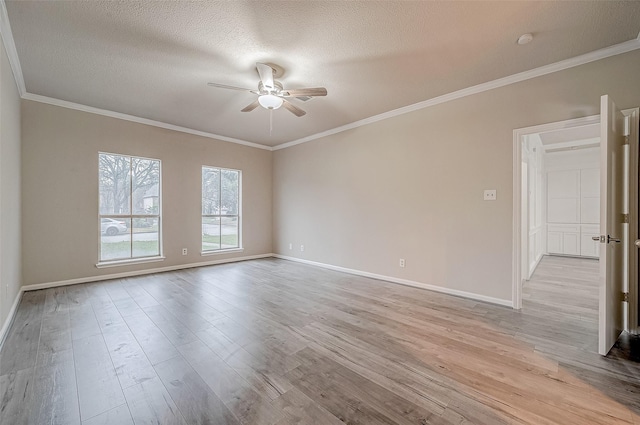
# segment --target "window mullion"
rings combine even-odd
[[[222,205],[222,190],[221,183],[222,169],[219,169],[218,175],[219,179],[218,184],[218,204],[219,237],[219,249],[222,250],[222,218],[221,213],[223,212],[221,211]]]
[[[133,188],[133,157],[130,157],[130,168],[129,172],[130,176],[130,193],[129,202],[130,206],[129,215],[129,220],[130,226],[129,225],[130,248],[130,258],[133,258]]]

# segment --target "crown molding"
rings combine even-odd
[[[21,98],[62,107],[110,117],[218,140],[270,151],[276,151],[370,124],[390,118],[483,92],[553,73],[635,50],[640,49],[640,32],[635,39],[551,64],[459,90],[386,112],[295,140],[277,145],[273,147],[230,137],[215,134],[122,113],[102,109],[27,92],[7,13],[5,0],[0,0],[0,31],[14,76]]]
[[[12,33],[5,2],[4,0],[0,0],[0,32],[14,77],[21,98],[26,92],[26,88],[21,67]]]
[[[189,128],[126,114],[98,108],[58,99],[34,94],[26,92],[22,97],[24,99],[66,108],[119,119],[180,132],[222,141],[270,151],[273,149],[268,146],[229,137],[201,131]]]
[[[29,100],[52,105],[110,117],[175,131],[242,145],[255,148],[271,151],[271,147],[264,145],[243,140],[201,131],[158,121],[89,106],[54,98],[48,97],[27,92],[20,62],[17,52],[8,17],[5,0],[0,0],[0,35],[4,44],[18,90],[19,94],[22,99]]]
[[[640,33],[637,38],[612,46],[537,68],[466,88],[403,107],[357,121],[338,127],[289,142],[274,146],[272,150],[278,150],[290,147],[373,123],[458,99],[509,85],[553,73],[632,51],[640,48]]]

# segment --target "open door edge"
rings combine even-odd
[[[640,239],[639,227],[640,213],[639,179],[640,179],[639,159],[640,151],[639,124],[640,108],[625,109],[622,112],[628,120],[629,156],[629,213],[630,217],[628,231],[629,238],[628,243],[628,283],[629,300],[627,304],[628,331],[633,334],[638,334],[640,329],[638,318],[638,311],[640,307],[638,302],[639,282],[640,273],[639,269],[640,263],[640,249],[635,246],[635,240]]]

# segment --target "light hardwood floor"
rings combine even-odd
[[[524,309],[518,312],[511,309],[277,259],[266,259],[25,293],[7,341],[0,353],[0,423],[4,425],[33,424],[278,424],[520,424],[640,424],[640,365],[629,359],[632,340],[627,339],[606,358],[596,355],[597,261],[546,257],[524,289]]]

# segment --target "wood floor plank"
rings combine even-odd
[[[305,361],[296,371],[304,370],[306,375],[321,371],[322,379],[330,383],[329,388],[342,394],[348,394],[352,397],[356,397],[360,402],[388,418],[392,423],[403,424],[411,424],[423,422],[428,423],[441,415],[444,409],[432,403],[427,410],[425,403],[418,405],[394,393],[351,370],[330,359],[310,348],[306,348],[296,355]]]
[[[0,375],[5,375],[20,370],[34,367],[36,363],[43,315],[46,296],[45,291],[34,291],[23,294],[13,325],[10,330],[3,346],[3,352],[0,364]]]
[[[73,351],[81,417],[82,421],[91,418],[120,405],[125,402],[118,378],[102,335],[95,335],[73,341]]]
[[[138,278],[128,279],[122,279],[122,285],[125,290],[138,306],[140,308],[147,307],[160,304],[153,297],[140,286],[140,282],[141,282],[143,278],[149,278],[146,276],[136,277]]]
[[[118,325],[109,328],[103,335],[109,353],[122,389],[125,389],[129,387],[151,379],[155,378],[156,374],[152,366],[147,357],[135,338],[126,325]]]
[[[133,298],[122,299],[114,300],[114,304],[118,310],[122,317],[124,317],[143,313],[141,309],[138,305]]]
[[[62,362],[36,367],[33,392],[29,410],[29,423],[36,424],[65,425],[80,425],[80,416],[75,370],[73,362]]]
[[[44,291],[46,296],[43,313],[45,316],[53,314],[60,313],[68,312],[69,308],[69,302],[67,294],[67,291],[65,287],[56,287]]]
[[[119,311],[111,300],[100,302],[100,305],[94,305],[93,308],[98,324],[102,333],[107,332],[110,327],[122,326],[125,325],[125,322]]]
[[[54,288],[46,291],[45,311],[43,317],[38,348],[37,361],[37,366],[51,365],[69,361],[73,361],[72,350],[72,336],[68,300],[64,288]]]
[[[0,376],[0,423],[4,424],[19,425],[25,425],[29,423],[29,410],[26,406],[30,406],[33,391],[34,373],[34,368],[27,368],[18,370],[5,375]]]
[[[82,425],[134,425],[132,417],[127,404],[123,404],[112,409],[97,416],[82,422]]]
[[[186,421],[190,424],[204,425],[209,424],[220,424],[239,425],[240,422],[194,370],[183,357],[176,357],[156,365],[155,369]]]
[[[442,425],[457,424],[640,424],[640,338],[624,334],[607,357],[597,355],[598,261],[544,256],[531,279],[523,285],[522,311],[278,259],[265,259],[27,292],[0,355],[0,423],[23,425],[28,423],[111,424],[162,424],[211,423],[288,425],[349,423],[356,424]]]
[[[192,347],[184,352],[187,359],[193,368],[208,386],[236,417],[244,424],[272,424],[282,420],[283,414],[271,405],[270,398],[261,395],[261,386],[243,379],[238,373],[215,354],[206,355],[207,348],[201,346],[195,349]]]
[[[73,340],[78,340],[101,334],[100,326],[96,318],[93,308],[90,303],[87,302],[73,307],[69,311],[72,337]]]
[[[140,345],[151,363],[156,364],[162,362],[179,355],[175,347],[164,334],[153,322],[148,316],[143,314],[137,315],[127,316],[124,320]]]
[[[127,388],[124,392],[131,415],[136,425],[186,425],[184,418],[159,378],[155,378]]]
[[[164,334],[174,345],[180,345],[192,342],[198,339],[194,334],[163,306],[145,307],[144,312]]]
[[[286,416],[277,425],[313,425],[317,424],[334,425],[342,425],[345,423],[316,403],[310,398],[296,388],[292,388],[277,399],[274,403]]]
[[[222,331],[214,326],[211,328],[197,332],[196,333],[199,339],[203,342],[215,353],[222,359],[226,359],[240,348],[240,346],[227,337]]]

